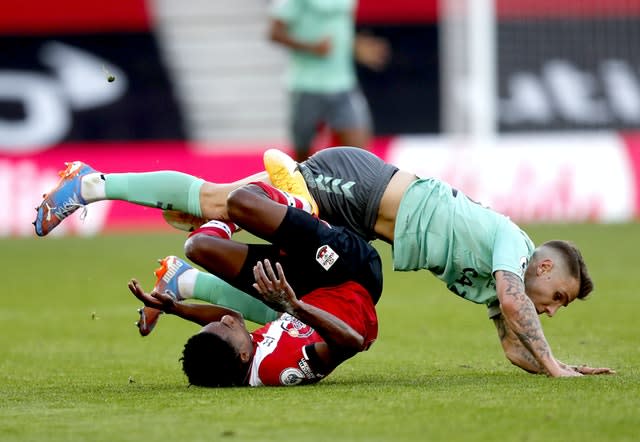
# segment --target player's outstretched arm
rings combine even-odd
[[[275,272],[268,259],[258,263],[254,267],[254,277],[256,281],[253,286],[268,302],[276,304],[284,311],[300,320],[315,329],[326,342],[315,345],[318,355],[329,368],[333,368],[343,361],[364,350],[365,340],[361,335],[345,322],[330,313],[297,299],[293,290],[287,281],[281,265],[277,262]]]
[[[159,293],[154,291],[150,293],[145,293],[137,280],[133,279],[127,284],[130,290],[145,306],[161,310],[166,313],[177,316],[203,326],[215,321],[219,321],[223,316],[228,315],[243,319],[241,314],[235,311],[219,306],[211,304],[195,304],[176,301],[173,297],[166,293]]]
[[[520,341],[513,331],[509,329],[501,315],[493,318],[494,323],[496,327],[500,341],[506,356],[513,364],[528,372],[536,374],[545,372],[532,354]],[[563,369],[570,370],[586,375],[611,374],[615,374],[615,370],[603,367],[596,368],[585,365],[574,365],[566,364],[556,359],[556,361]]]
[[[534,305],[526,294],[523,281],[513,273],[505,271],[496,271],[495,276],[497,293],[505,325],[511,330],[522,344],[532,355],[545,373],[553,377],[560,377],[581,376],[579,372],[562,367],[554,358],[549,345],[544,335],[540,321]]]

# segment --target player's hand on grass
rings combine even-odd
[[[277,274],[274,270],[269,260],[265,258],[264,263],[259,261],[253,268],[254,277],[256,282],[252,285],[263,297],[267,303],[276,305],[282,311],[292,314],[298,301],[294,291],[288,283],[280,263],[275,263]]]
[[[590,367],[584,364],[580,365],[571,365],[557,361],[561,368],[566,371],[572,371],[581,375],[592,375],[609,374],[613,374],[617,373],[613,369],[604,367],[598,368],[594,367]]]
[[[146,293],[142,288],[136,279],[131,279],[128,284],[130,290],[145,306],[157,309],[169,313],[174,309],[176,300],[169,294],[167,293],[160,293],[153,291],[150,293]]]
[[[562,367],[561,365],[561,369],[557,372],[553,374],[550,374],[551,377],[578,377],[583,376],[583,374],[575,370],[570,367]]]
[[[572,367],[575,371],[580,373],[584,375],[591,375],[612,374],[616,374],[616,371],[614,369],[603,367],[598,368],[594,367],[590,367],[585,365],[576,366]]]

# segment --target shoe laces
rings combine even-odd
[[[64,204],[59,211],[56,211],[56,216],[59,216],[60,219],[64,219],[77,210],[82,209],[79,215],[80,220],[83,221],[86,219],[88,213],[88,209],[87,205],[76,202],[69,201]]]

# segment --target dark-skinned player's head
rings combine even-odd
[[[183,355],[181,359],[183,371],[187,377],[190,384],[205,387],[226,387],[246,385],[246,381],[249,365],[238,348],[214,332],[203,331],[191,337],[186,343],[183,350]]]

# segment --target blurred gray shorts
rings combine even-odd
[[[371,130],[371,118],[369,109],[366,99],[358,87],[348,91],[333,93],[317,93],[297,91],[291,91],[291,105],[290,114],[291,130],[295,146],[308,146],[311,142],[319,125],[323,123],[336,131],[351,129]]]

